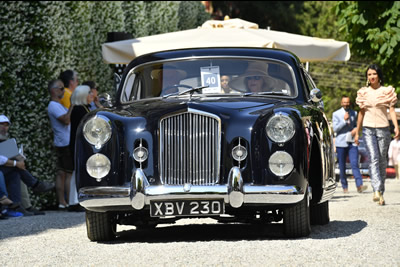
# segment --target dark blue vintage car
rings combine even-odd
[[[116,237],[117,225],[133,225],[139,228],[150,228],[163,223],[170,223],[182,218],[210,217],[219,222],[239,222],[259,224],[282,223],[285,235],[289,237],[302,237],[310,235],[310,224],[326,224],[330,221],[328,203],[336,188],[332,134],[323,110],[320,92],[295,55],[285,51],[260,48],[202,48],[158,52],[141,56],[133,60],[126,68],[112,107],[99,109],[87,115],[79,127],[76,139],[75,167],[80,204],[86,209],[87,234],[91,241],[111,240]],[[229,81],[228,86],[220,82],[224,75]]]

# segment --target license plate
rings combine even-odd
[[[153,217],[176,216],[205,216],[223,214],[224,212],[224,206],[223,199],[216,200],[181,200],[159,201],[150,201],[150,215]]]

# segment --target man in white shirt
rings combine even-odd
[[[59,209],[66,209],[68,206],[68,199],[65,199],[65,196],[69,196],[70,190],[70,184],[73,168],[73,157],[70,152],[69,146],[70,136],[70,118],[73,105],[70,106],[69,109],[65,108],[60,102],[64,94],[64,83],[60,80],[51,80],[48,85],[48,89],[51,100],[48,106],[48,114],[54,135],[54,140],[53,144],[55,148],[57,156],[57,165],[56,188],[57,196],[59,205]]]
[[[49,183],[44,181],[40,181],[34,177],[26,169],[24,160],[8,159],[0,150],[0,170],[4,175],[6,182],[7,186],[12,188],[9,190],[10,198],[13,202],[18,203],[21,201],[21,194],[20,183],[21,179],[28,187],[31,187],[34,193],[40,193],[49,191],[54,189],[54,184]],[[2,114],[0,117],[0,143],[8,139],[8,132],[10,125],[10,121],[7,116]]]

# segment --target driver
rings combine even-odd
[[[162,96],[174,93],[179,92],[178,86],[180,83],[180,81],[186,77],[186,72],[175,67],[171,66],[164,66],[163,70],[159,70],[159,78],[162,82],[162,87],[161,96]]]

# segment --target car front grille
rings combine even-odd
[[[195,185],[211,185],[217,183],[219,178],[220,152],[220,141],[221,125],[220,120],[216,115],[194,110],[190,110],[187,112],[176,114],[163,118],[160,123],[160,171],[162,183],[168,185],[181,185],[188,183]]]

